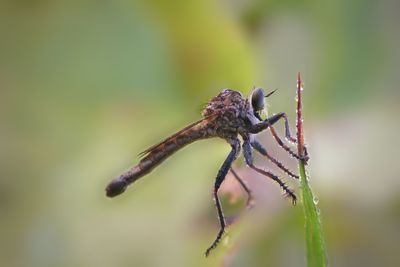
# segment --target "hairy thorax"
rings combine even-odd
[[[223,138],[227,138],[235,136],[243,132],[249,120],[250,109],[251,109],[248,101],[242,97],[241,93],[230,89],[224,89],[223,91],[209,101],[202,113],[203,117],[209,118],[209,129],[214,134]]]

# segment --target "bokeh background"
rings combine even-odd
[[[400,3],[394,0],[280,1],[245,0],[93,1],[4,0],[0,4],[0,266],[306,266],[301,205],[292,207],[276,184],[248,170],[239,158],[235,167],[255,192],[257,205],[251,212],[244,211],[245,195],[233,178],[228,176],[221,191],[227,219],[232,225],[219,248],[206,260],[203,253],[218,232],[218,224],[211,194],[215,175],[230,149],[223,140],[201,141],[183,149],[117,199],[107,199],[103,190],[108,181],[138,161],[137,153],[200,117],[202,106],[223,88],[235,88],[247,96],[254,85],[268,90],[279,89],[269,100],[269,113],[287,111],[294,132],[296,73],[301,70],[305,85],[304,98],[305,132],[311,158],[308,170],[322,216],[330,266],[399,266],[400,212],[399,137]],[[272,141],[268,132],[258,136],[275,156],[296,171],[296,162],[290,158]],[[256,157],[257,165],[275,169],[264,158]],[[297,183],[280,173],[297,191]],[[282,135],[282,124],[276,127]]]

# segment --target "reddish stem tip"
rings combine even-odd
[[[298,72],[297,79],[297,126],[296,124],[297,130],[298,150],[299,157],[304,155],[304,141],[302,119],[302,102],[301,97],[302,85],[301,76],[300,72]]]

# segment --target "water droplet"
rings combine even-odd
[[[316,196],[314,196],[313,199],[314,204],[317,205],[319,201],[319,198]]]
[[[302,87],[301,86],[300,91],[303,91],[305,89]]]
[[[298,97],[296,95],[295,100],[297,103],[298,101]]]

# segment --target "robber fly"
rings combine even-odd
[[[220,201],[218,197],[218,191],[229,170],[243,187],[249,196],[248,205],[252,199],[251,192],[242,180],[231,167],[233,162],[238,158],[241,148],[247,165],[255,171],[277,182],[294,204],[296,203],[296,195],[278,176],[269,171],[264,170],[254,165],[253,160],[253,149],[267,158],[286,173],[294,178],[298,179],[298,175],[294,174],[281,163],[270,155],[264,147],[253,136],[269,128],[276,142],[292,156],[298,159],[301,158],[283,142],[276,132],[272,125],[281,119],[284,120],[286,139],[294,144],[297,140],[290,135],[288,117],[282,112],[262,120],[261,114],[265,107],[265,98],[271,95],[274,91],[268,94],[261,88],[255,88],[248,99],[244,98],[241,93],[230,89],[225,89],[209,101],[202,113],[203,118],[191,124],[141,153],[142,158],[138,164],[125,172],[111,182],[106,188],[107,197],[114,197],[124,192],[129,185],[150,172],[175,152],[187,145],[198,140],[216,137],[224,139],[230,144],[231,150],[218,172],[215,182],[213,194],[220,224],[220,229],[215,240],[205,252],[206,257],[218,245],[224,232],[226,225]],[[238,139],[239,134],[242,138],[243,143]]]

